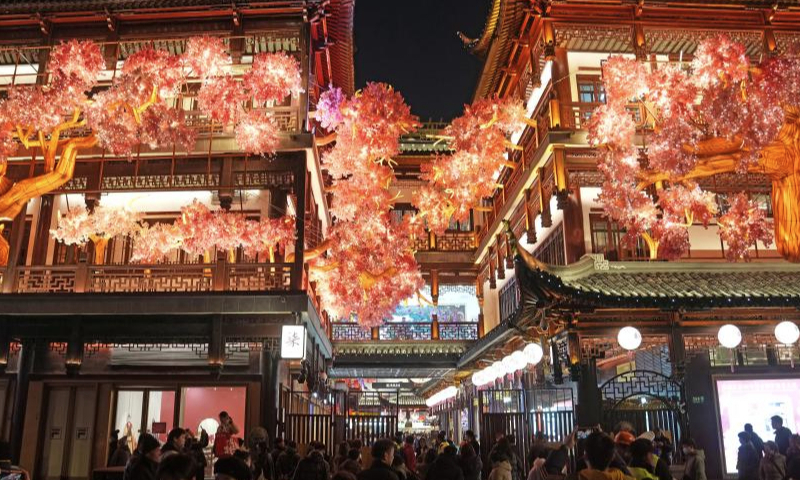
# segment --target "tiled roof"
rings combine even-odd
[[[333,84],[343,90],[348,96],[353,95],[355,89],[353,25],[355,0],[331,0],[330,7],[332,14],[328,22],[329,34],[333,43],[330,47],[332,67]]]
[[[487,25],[480,39],[475,46],[473,52],[486,59],[473,99],[480,99],[493,94],[502,73],[501,69],[506,63],[511,51],[511,42],[518,33],[526,12],[530,7],[530,2],[521,0],[494,0],[487,21]]]
[[[608,262],[600,256],[586,256],[577,263],[563,267],[550,266],[543,268],[528,265],[521,257],[517,262],[523,296],[528,303],[534,302],[539,306],[571,306],[641,308],[693,308],[783,306],[800,306],[800,266],[784,262],[754,263],[740,264],[701,262]]]
[[[39,13],[62,12],[107,10],[112,11],[154,8],[191,7],[202,6],[219,6],[223,7],[240,6],[246,6],[253,2],[246,1],[214,0],[3,0],[0,4],[0,13]],[[272,1],[266,0],[259,3],[295,4],[302,5],[299,1]]]

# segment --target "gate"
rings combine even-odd
[[[399,395],[397,391],[391,392],[366,392],[357,391],[340,394],[344,401],[345,420],[343,433],[346,437],[336,440],[341,441],[348,439],[361,439],[365,446],[370,446],[377,440],[383,438],[391,438],[398,430],[399,408]]]
[[[686,418],[683,408],[684,404],[683,389],[681,384],[660,373],[646,370],[634,370],[617,375],[609,380],[600,387],[603,400],[603,427],[608,431],[613,431],[615,426],[624,421],[630,423],[638,434],[658,428],[672,436],[673,446],[681,438],[688,434]]]

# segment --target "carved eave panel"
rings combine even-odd
[[[443,342],[437,341],[415,342],[387,342],[370,343],[360,342],[336,342],[333,348],[338,359],[344,356],[351,357],[379,357],[400,357],[404,356],[449,358],[456,359],[466,352],[470,342]]]
[[[632,36],[632,26],[589,25],[555,24],[556,36],[556,45],[565,48],[570,51],[602,52],[613,53],[633,53]]]
[[[707,30],[671,29],[660,29],[646,28],[645,33],[645,39],[647,51],[654,54],[676,54],[693,55],[700,42],[723,34],[735,41],[745,45],[747,54],[752,57],[758,57],[763,51],[763,36],[761,32],[753,31]]]

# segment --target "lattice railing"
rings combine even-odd
[[[385,341],[430,341],[436,339],[446,341],[465,341],[478,339],[478,324],[473,322],[449,322],[445,323],[435,322],[409,322],[407,323],[387,323],[378,327],[378,340]],[[373,339],[371,330],[356,323],[332,323],[332,337],[333,341],[357,342]]]
[[[245,291],[290,291],[292,265],[287,263],[252,263],[232,264],[221,262],[209,264],[115,265],[89,265],[84,264],[55,266],[17,267],[15,271],[13,284],[7,293],[84,293],[175,292]]]
[[[476,237],[475,233],[471,231],[450,231],[440,235],[430,235],[426,237],[414,239],[414,247],[416,251],[474,251],[477,246]]]

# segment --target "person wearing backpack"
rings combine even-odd
[[[764,457],[760,460],[759,476],[759,480],[786,480],[786,457],[780,453],[777,444],[771,440],[764,443]]]

